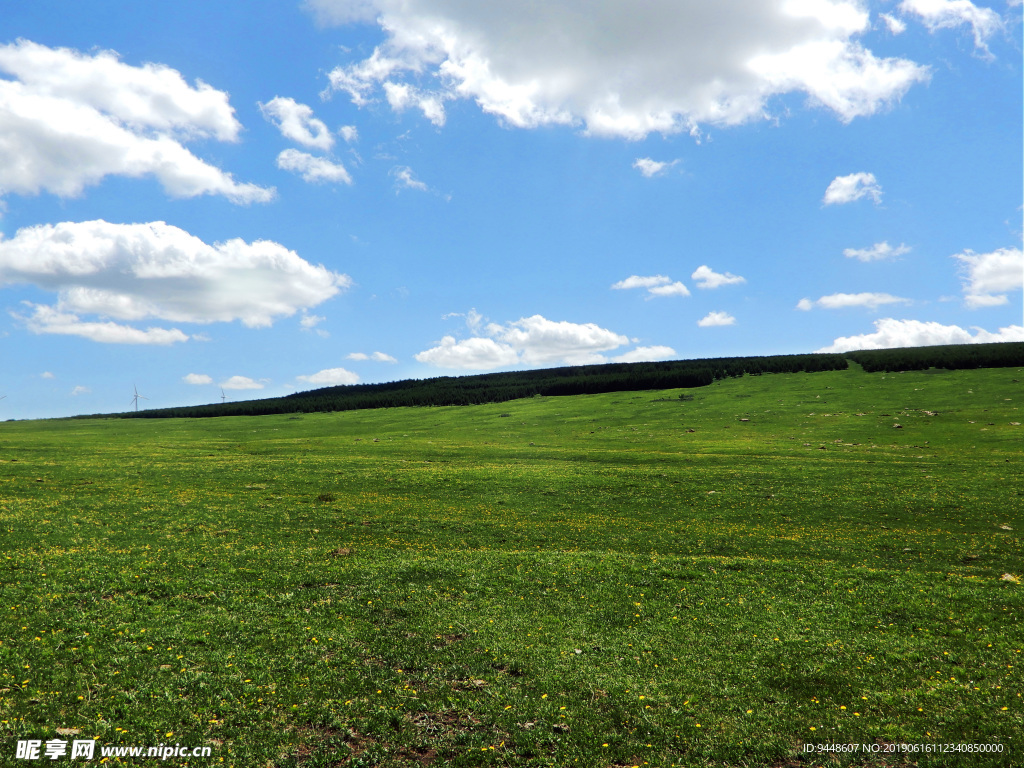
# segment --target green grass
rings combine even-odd
[[[677,391],[541,398],[482,406],[198,420],[80,420],[0,423],[0,765],[33,763],[13,760],[18,739],[93,738],[103,745],[212,745],[213,758],[161,761],[125,758],[124,764],[263,766],[569,766],[1012,765],[1024,761],[1022,588],[1002,576],[1024,577],[1020,532],[1024,527],[1022,369],[874,374],[851,371],[750,377],[687,392],[694,400],[679,401]],[[807,755],[805,743],[875,744],[1002,744],[1004,754]]]

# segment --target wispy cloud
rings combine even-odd
[[[856,294],[840,293],[823,296],[815,301],[805,298],[800,300],[796,308],[800,310],[807,311],[816,307],[827,309],[838,309],[854,307],[864,307],[873,309],[883,305],[900,303],[905,304],[911,303],[909,299],[903,298],[880,292],[864,292]]]
[[[882,241],[866,249],[856,249],[850,248],[844,249],[843,253],[844,257],[857,259],[866,262],[893,259],[910,252],[912,249],[904,244],[894,247],[890,246],[887,241]]]
[[[634,275],[611,285],[612,290],[628,290],[640,288],[646,289],[648,293],[648,298],[655,296],[689,296],[690,292],[684,284],[677,281],[673,282],[669,277],[661,275],[651,276],[640,276]]]

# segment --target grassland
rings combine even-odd
[[[192,420],[72,420],[0,423],[0,765],[32,765],[13,759],[17,739],[96,738],[103,745],[211,745],[213,757],[151,764],[251,766],[577,766],[1024,765],[1023,589],[1002,575],[1024,576],[1020,534],[1024,527],[1024,370],[1010,369],[892,374],[850,371],[744,377],[695,390],[614,394],[520,400],[494,405]],[[1004,753],[806,754],[804,744],[1002,744]]]

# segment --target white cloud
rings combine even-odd
[[[23,320],[30,331],[37,334],[72,335],[103,343],[158,345],[167,345],[187,341],[189,337],[178,329],[166,329],[153,327],[143,330],[109,321],[97,322],[83,321],[76,315],[62,311],[58,308],[22,302],[33,310],[32,316],[25,317],[12,313],[17,319]]]
[[[654,346],[638,347],[623,354],[611,358],[611,362],[621,363],[644,362],[652,362],[671,359],[677,357],[677,352],[671,347],[658,345]]]
[[[976,48],[988,53],[985,41],[1004,26],[1000,15],[990,8],[980,8],[968,0],[903,0],[898,8],[903,12],[917,16],[931,32],[945,28],[955,28],[968,24],[972,29]]]
[[[120,62],[116,54],[106,50],[90,56],[65,48],[54,49],[25,40],[0,46],[0,71],[15,79],[0,79],[0,192],[32,195],[44,190],[60,196],[75,196],[110,174],[129,177],[156,176],[169,195],[182,198],[215,193],[239,204],[273,200],[275,190],[236,182],[231,175],[199,159],[183,146],[186,141],[207,138],[235,142],[241,128],[228,101],[228,95],[202,82],[190,87],[178,71],[156,63],[135,67]]]
[[[977,254],[969,250],[951,257],[960,261],[962,266],[964,300],[969,309],[1002,305],[1008,302],[1007,292],[1020,290],[1024,285],[1024,252],[1015,248],[1003,248],[990,253]]]
[[[193,385],[205,385],[212,384],[213,380],[210,376],[203,374],[190,373],[183,377],[183,382]]]
[[[383,96],[396,111],[417,105],[436,125],[444,121],[443,102],[467,98],[508,125],[526,128],[555,124],[583,127],[588,134],[640,139],[651,133],[697,132],[700,124],[733,125],[766,118],[772,96],[805,92],[812,103],[825,106],[845,121],[875,112],[902,96],[915,83],[927,80],[927,70],[906,59],[877,57],[856,39],[869,30],[869,13],[855,0],[788,0],[774,4],[755,0],[719,0],[715,3],[654,0],[640,4],[626,0],[592,3],[575,0],[554,0],[525,7],[519,3],[481,3],[474,0],[308,0],[321,23],[377,22],[385,38],[369,57],[337,68],[329,74],[332,90],[346,93],[360,107]]]
[[[326,319],[325,317],[316,315],[304,314],[300,321],[300,326],[305,329],[311,329]]]
[[[78,385],[80,386],[75,386],[71,392],[71,396],[76,396],[84,394],[90,394],[91,390],[87,387]]]
[[[521,364],[533,366],[548,365],[574,365],[604,363],[610,361],[602,353],[629,343],[628,337],[600,327],[593,323],[582,324],[552,321],[537,314],[505,325],[490,323],[482,331],[483,335],[457,341],[453,336],[445,336],[437,346],[414,355],[418,361],[439,367],[484,370]],[[654,354],[667,348],[648,347],[646,354]]]
[[[415,359],[420,362],[442,368],[473,370],[484,370],[515,365],[520,361],[516,350],[507,345],[498,343],[492,339],[477,337],[458,341],[452,336],[444,336],[437,346],[416,354]]]
[[[648,293],[653,296],[689,296],[691,291],[682,283],[677,281],[666,285],[655,286],[648,288]]]
[[[617,290],[639,288],[649,288],[664,285],[671,282],[671,278],[662,275],[642,277],[634,275],[612,285],[611,288]]]
[[[650,297],[655,296],[689,296],[690,292],[684,284],[678,281],[674,282],[669,277],[661,275],[651,276],[640,276],[634,275],[612,285],[611,288],[617,290],[626,290],[638,288],[646,288]]]
[[[317,157],[292,148],[281,151],[277,158],[277,166],[282,169],[301,174],[303,180],[311,183],[324,182],[341,182],[347,184],[353,183],[351,177],[343,165],[331,161],[325,158]]]
[[[853,202],[867,196],[871,197],[876,204],[880,203],[882,191],[873,174],[861,172],[835,178],[828,187],[823,198],[824,205],[843,204]]]
[[[873,322],[876,329],[874,333],[838,338],[829,346],[815,351],[819,352],[834,353],[866,349],[878,349],[955,344],[984,343],[1015,341],[1024,341],[1024,326],[1007,326],[994,333],[975,327],[974,334],[955,325],[943,325],[937,322],[925,322],[914,320],[898,320],[886,318]]]
[[[527,318],[522,318],[503,327],[491,324],[488,328],[490,334],[518,351],[523,362],[530,365],[560,362],[567,364],[580,364],[605,361],[598,353],[616,348],[629,342],[627,337],[602,328],[593,323],[579,324],[563,321],[550,321],[538,314]]]
[[[890,33],[894,35],[902,34],[906,29],[906,23],[892,15],[883,13],[879,15],[886,25]]]
[[[398,363],[397,358],[382,352],[376,351],[370,355],[359,352],[347,354],[347,359],[358,361],[363,361],[372,360],[378,362]]]
[[[896,258],[911,251],[911,248],[902,243],[895,248],[889,245],[885,240],[866,249],[858,249],[848,248],[843,250],[843,255],[848,258],[853,258],[866,262]]]
[[[910,303],[910,300],[885,293],[873,292],[864,292],[855,294],[839,293],[823,296],[815,301],[804,298],[797,304],[797,309],[807,311],[816,306],[820,308],[831,309],[839,309],[853,307],[865,307],[873,309],[886,304],[905,303]]]
[[[714,289],[726,285],[741,284],[746,282],[745,278],[727,272],[723,274],[716,273],[704,264],[695,270],[691,276],[691,278],[697,281],[697,287],[701,289]]]
[[[734,325],[736,321],[735,317],[726,312],[717,311],[713,311],[697,322],[699,327],[710,327]]]
[[[41,378],[46,379],[53,379],[55,378],[54,374],[51,373],[53,372],[46,371],[41,374],[40,375]]]
[[[254,390],[263,389],[268,379],[262,379],[257,381],[245,376],[235,375],[220,383],[221,389],[236,390]]]
[[[396,179],[397,186],[413,189],[420,191],[428,191],[428,186],[423,182],[415,178],[411,169],[407,166],[403,166],[392,169],[392,174]]]
[[[338,132],[347,143],[353,143],[358,141],[358,131],[356,126],[342,126]]]
[[[278,96],[265,104],[259,102],[259,107],[265,118],[276,125],[284,137],[308,147],[328,151],[333,147],[334,138],[324,122],[314,117],[312,108],[291,98]]]
[[[679,160],[667,161],[654,161],[653,159],[645,157],[646,158],[639,158],[633,163],[632,167],[640,171],[643,176],[650,178],[677,164]]]
[[[297,380],[311,384],[322,386],[328,386],[349,385],[358,383],[360,379],[359,375],[340,367],[338,368],[324,369],[314,374],[296,376]]]
[[[99,220],[31,226],[18,230],[13,238],[0,241],[0,286],[27,283],[58,294],[57,307],[35,306],[28,326],[36,332],[74,334],[101,341],[121,343],[173,343],[187,338],[181,331],[153,328],[143,331],[110,322],[81,322],[77,315],[90,314],[122,321],[138,321],[151,318],[175,322],[205,323],[239,321],[250,327],[267,327],[276,319],[324,302],[350,285],[350,277],[310,264],[280,244],[270,241],[247,243],[239,239],[209,245],[181,229],[162,222],[139,224],[113,224]]]
[[[440,94],[425,92],[407,84],[398,84],[391,82],[385,82],[383,86],[386,98],[389,104],[395,112],[401,112],[411,106],[418,108],[430,122],[439,127],[445,125],[446,117],[443,102],[445,97]]]

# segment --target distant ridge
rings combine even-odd
[[[701,387],[723,378],[774,373],[812,372],[847,369],[851,360],[868,372],[914,370],[931,368],[956,369],[991,368],[1024,365],[1024,342],[935,346],[849,352],[840,354],[813,354],[723,358],[637,363],[616,363],[423,379],[413,379],[386,383],[334,386],[291,394],[283,397],[196,406],[184,406],[108,415],[121,418],[183,418],[325,412],[393,407],[469,405],[500,402],[534,396],[554,396]]]

